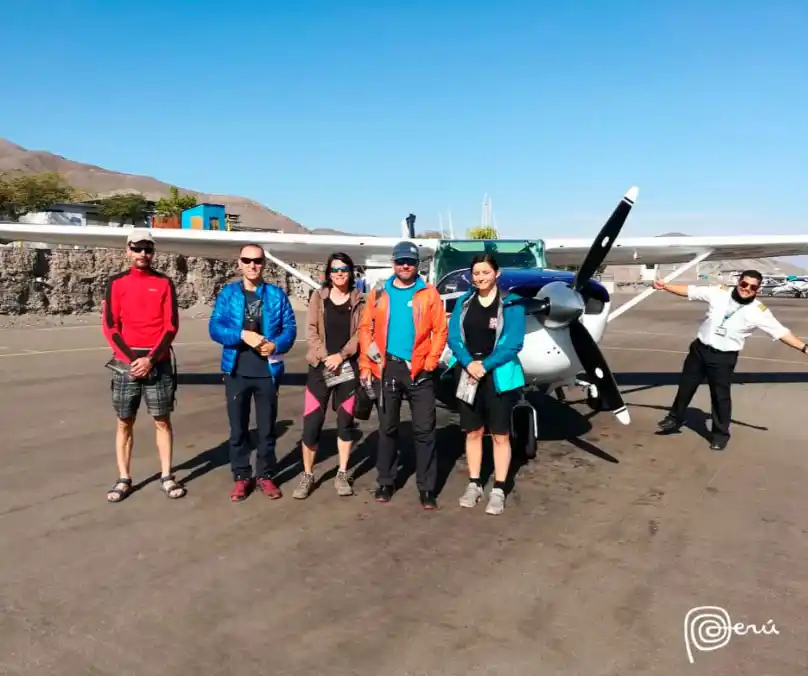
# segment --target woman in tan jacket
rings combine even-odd
[[[314,463],[329,400],[333,394],[337,418],[337,445],[339,457],[339,468],[335,481],[336,492],[342,496],[353,495],[353,490],[346,472],[352,444],[355,391],[358,385],[358,330],[364,306],[364,295],[355,288],[354,262],[345,253],[333,253],[327,260],[324,287],[313,292],[309,300],[307,326],[307,360],[309,364],[308,378],[305,391],[302,451],[304,471],[299,484],[293,495],[297,499],[306,499],[314,486]]]

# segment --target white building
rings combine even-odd
[[[20,223],[38,225],[95,226],[124,227],[129,228],[133,227],[132,223],[123,224],[106,220],[100,213],[97,203],[58,203],[52,205],[49,209],[37,212],[30,212],[23,215],[18,219]],[[45,242],[15,242],[7,246],[24,247],[41,249],[50,249],[55,247]],[[148,226],[147,222],[142,220],[135,223],[136,226]],[[82,248],[59,245],[58,248]]]
[[[126,227],[132,227],[132,223],[123,224],[109,221],[101,215],[98,205],[93,203],[67,203],[65,204],[54,204],[49,209],[38,212],[30,212],[18,218],[20,223],[49,225],[64,225]],[[133,224],[140,227],[149,225],[144,219]]]

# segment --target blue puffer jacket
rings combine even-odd
[[[518,355],[524,345],[525,327],[525,311],[522,305],[512,303],[520,297],[515,293],[503,297],[498,309],[498,319],[494,351],[481,362],[488,373],[492,372],[496,392],[505,392],[525,386],[525,377]],[[474,360],[467,348],[463,323],[468,306],[477,289],[471,289],[458,299],[450,319],[448,338],[448,344],[453,353],[448,367],[452,367],[457,360],[464,368]]]
[[[241,335],[244,320],[245,300],[241,281],[229,283],[223,287],[217,297],[213,311],[209,321],[209,334],[212,340],[223,345],[221,368],[223,372],[232,375],[235,367],[238,348],[242,344]],[[274,356],[279,356],[289,351],[294,345],[297,334],[295,316],[287,295],[279,287],[263,282],[255,291],[263,300],[263,321],[262,332],[265,338],[275,344]],[[284,363],[280,361],[269,364],[270,373],[276,382],[284,373]]]

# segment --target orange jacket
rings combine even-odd
[[[444,307],[438,291],[433,285],[429,284],[415,292],[412,304],[415,326],[415,340],[411,363],[411,378],[415,378],[421,371],[435,371],[447,341],[448,326]],[[374,288],[367,296],[364,313],[359,328],[359,340],[360,348],[359,365],[360,371],[370,370],[375,378],[381,378],[381,371],[386,365],[387,334],[389,315],[389,295],[384,289],[378,290]],[[374,342],[381,359],[381,364],[373,361],[369,355],[369,349]]]

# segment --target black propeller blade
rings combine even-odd
[[[596,271],[606,257],[623,226],[638,196],[638,187],[632,187],[625,194],[599,233],[577,273],[573,287],[579,292]]]
[[[540,314],[547,313],[550,308],[550,301],[547,299],[525,298],[515,302],[524,306],[526,315]]]
[[[576,320],[570,323],[569,328],[570,338],[580,361],[592,384],[596,386],[605,409],[619,415],[623,410],[627,411],[624,401],[611,371],[596,342],[583,324]]]

